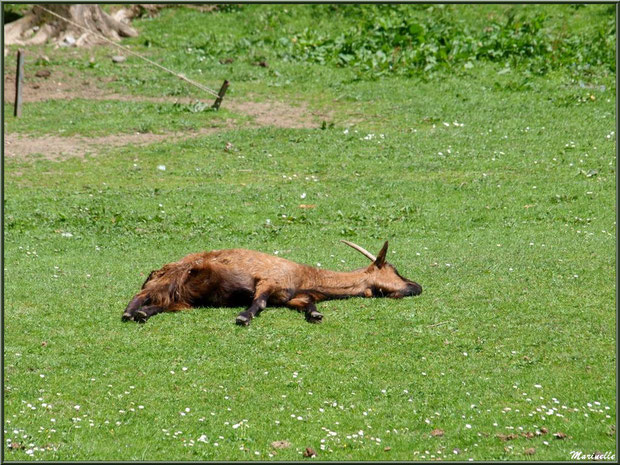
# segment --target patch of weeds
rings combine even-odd
[[[511,10],[504,19],[494,19],[485,28],[472,28],[444,9],[421,18],[412,16],[407,6],[397,5],[379,10],[369,8],[358,24],[335,36],[308,27],[292,37],[281,37],[276,41],[281,59],[293,61],[303,61],[355,68],[368,78],[389,74],[410,75],[454,68],[472,68],[475,61],[510,62],[513,67],[522,66],[536,74],[544,74],[553,69],[566,67],[580,72],[602,65],[612,72],[615,66],[615,18],[611,15],[601,22],[594,34],[571,34],[549,28],[546,15],[542,13],[529,17]]]
[[[212,106],[210,103],[200,102],[195,102],[195,103],[187,106],[187,111],[191,112],[192,113],[200,113],[205,112],[216,111]]]

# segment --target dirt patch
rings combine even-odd
[[[294,106],[281,102],[276,101],[264,102],[257,102],[230,100],[225,106],[232,111],[245,114],[252,117],[256,126],[271,126],[283,128],[318,128],[322,120],[327,119],[331,119],[331,113],[326,112],[310,111],[306,104],[302,103],[298,106]]]
[[[196,99],[185,97],[165,96],[157,97],[139,96],[114,93],[100,86],[112,81],[114,78],[98,78],[94,81],[76,79],[54,70],[49,77],[37,77],[33,73],[25,76],[23,91],[23,102],[38,102],[50,100],[67,99],[109,100],[164,103],[178,103],[185,104],[194,103]],[[286,128],[317,128],[322,120],[331,118],[331,112],[311,111],[305,103],[295,106],[280,101],[260,102],[255,102],[236,99],[229,96],[225,98],[222,108],[252,117],[256,126],[260,127],[267,126]],[[8,91],[14,87],[15,75],[7,74],[4,78],[4,89]],[[5,92],[4,97],[5,102],[11,103],[13,98],[10,92]]]
[[[97,137],[71,136],[64,137],[56,136],[47,136],[35,137],[11,133],[5,133],[4,142],[4,153],[7,158],[16,157],[27,157],[38,153],[48,160],[58,160],[74,156],[83,156],[87,154],[97,154],[110,147],[118,147],[131,144],[138,145],[146,145],[163,141],[170,141],[188,139],[234,128],[233,120],[227,120],[223,126],[183,132],[175,132],[160,134],[148,133],[116,134]],[[301,104],[298,108],[279,102],[243,102],[229,100],[228,105],[231,111],[245,114],[251,117],[253,121],[237,128],[254,128],[271,126],[282,128],[318,128],[321,120],[330,117],[318,112],[310,112],[305,104]],[[156,101],[164,101],[163,98]]]
[[[162,141],[186,139],[233,128],[231,121],[222,127],[206,128],[198,131],[178,132],[162,134],[143,133],[127,134],[119,134],[89,138],[81,136],[71,137],[46,136],[36,137],[14,134],[5,134],[4,145],[6,157],[27,157],[34,154],[40,154],[47,159],[58,160],[73,156],[83,156],[87,154],[97,154],[107,147],[117,147],[131,144],[145,145]],[[127,95],[111,92],[101,87],[114,78],[98,78],[94,81],[82,80],[65,75],[53,70],[49,77],[37,77],[33,74],[25,77],[23,92],[24,103],[63,99],[114,100],[125,101],[190,104],[197,100],[191,98],[170,96],[154,97]],[[233,112],[250,116],[253,121],[243,127],[311,128],[318,128],[323,120],[332,120],[332,112],[311,111],[305,102],[295,106],[279,101],[257,102],[226,98],[221,106]],[[15,76],[10,74],[4,74],[4,102],[11,102]]]
[[[51,70],[50,77],[38,77],[33,73],[25,73],[22,91],[22,98],[24,103],[45,101],[59,99],[103,99],[106,95],[114,95],[101,88],[98,84],[103,84],[111,81],[115,78],[105,78],[101,77],[97,78],[93,81],[83,80],[68,76],[55,70]],[[5,74],[4,79],[4,102],[12,103],[14,99],[15,74]]]
[[[178,132],[162,134],[145,133],[125,134],[119,134],[87,138],[82,136],[70,137],[49,136],[35,137],[24,136],[16,134],[5,134],[4,143],[4,155],[8,158],[21,158],[39,154],[45,159],[55,161],[76,156],[82,157],[88,154],[95,155],[105,151],[111,147],[119,147],[127,145],[146,145],[158,142],[180,140],[212,133],[223,130],[224,128],[213,127],[215,128],[205,128],[191,132]]]

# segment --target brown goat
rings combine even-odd
[[[353,297],[384,297],[397,298],[418,295],[423,291],[420,285],[399,275],[395,268],[385,261],[388,245],[387,240],[377,257],[357,245],[347,241],[342,241],[373,261],[369,266],[349,272],[338,272],[320,269],[296,263],[283,258],[245,249],[231,249],[191,254],[176,262],[168,264],[150,273],[141,290],[131,301],[123,313],[122,321],[133,320],[142,323],[155,314],[163,312],[172,312],[199,306],[250,306],[236,317],[236,323],[244,326],[269,304],[273,306],[284,306],[305,312],[306,319],[310,322],[320,322],[324,316],[316,310],[315,303],[323,300]]]

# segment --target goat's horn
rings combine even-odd
[[[377,258],[372,254],[360,246],[346,240],[342,240],[340,241],[344,243],[361,253],[372,261],[374,262]]]

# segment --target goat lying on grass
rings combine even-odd
[[[132,320],[142,323],[155,314],[205,306],[250,306],[236,317],[236,323],[245,326],[268,305],[289,307],[304,312],[307,320],[316,323],[321,322],[323,315],[317,311],[315,303],[323,300],[353,297],[382,297],[399,298],[418,295],[423,291],[419,284],[401,276],[392,265],[385,261],[388,245],[387,240],[377,257],[357,245],[347,241],[342,241],[373,261],[369,266],[349,272],[338,272],[320,269],[296,263],[283,258],[245,249],[231,249],[191,254],[176,262],[168,264],[150,273],[141,290],[131,301],[123,313],[123,321]]]

